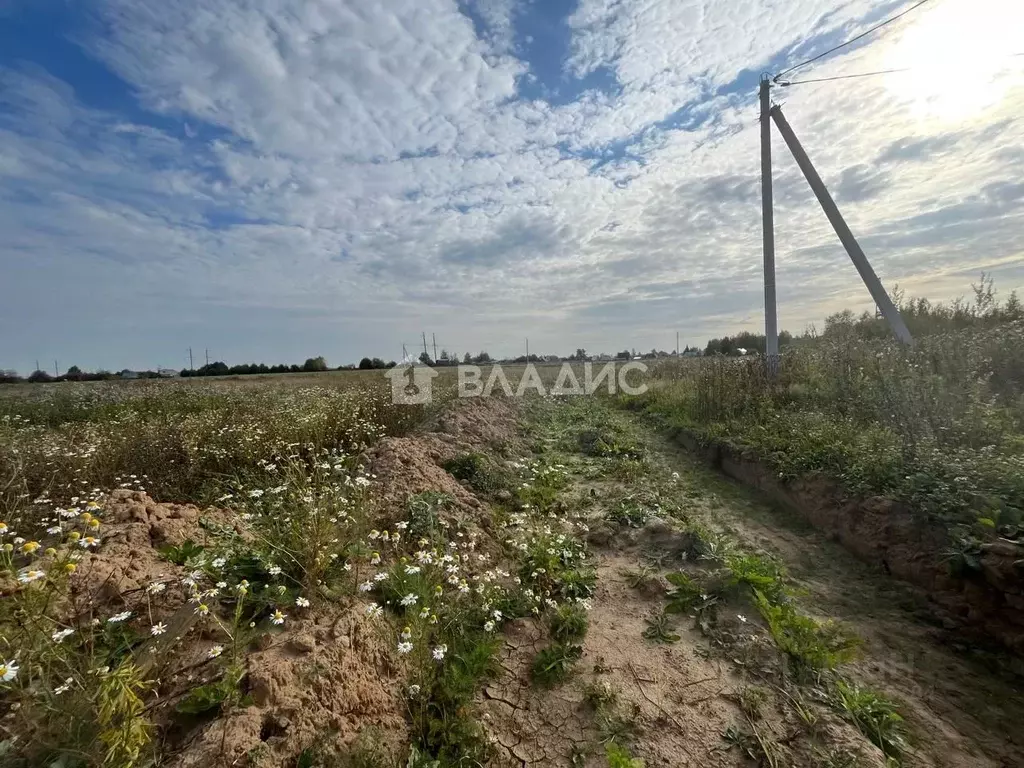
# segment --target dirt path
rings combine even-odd
[[[791,576],[803,594],[801,602],[818,616],[838,619],[852,626],[864,642],[862,658],[851,665],[859,678],[897,700],[915,736],[916,748],[906,761],[907,765],[964,766],[1024,766],[1024,700],[1020,680],[1011,669],[1015,662],[966,645],[961,638],[938,625],[923,593],[890,577],[881,569],[865,564],[791,514],[759,501],[748,489],[710,469],[686,451],[655,432],[647,431],[653,452],[672,471],[679,472],[691,507],[701,512],[712,525],[744,542],[771,552],[785,562]]]
[[[857,560],[798,521],[773,510],[737,484],[713,472],[633,416],[602,405],[544,403],[527,420],[527,438],[537,459],[565,468],[570,481],[558,500],[559,513],[586,521],[597,586],[589,599],[589,627],[567,677],[552,685],[539,684],[531,670],[541,652],[555,644],[548,627],[538,619],[520,619],[508,627],[500,674],[483,691],[477,702],[496,747],[495,766],[782,766],[885,766],[887,758],[865,733],[871,729],[834,703],[836,674],[828,670],[799,678],[779,650],[749,591],[724,584],[716,547],[769,556],[784,564],[793,604],[819,621],[838,619],[864,641],[857,660],[841,666],[841,680],[892,699],[906,719],[907,745],[896,764],[915,766],[1024,766],[1024,702],[995,659],[958,645],[933,619],[919,594]],[[667,575],[689,573],[707,587],[685,611],[665,612],[673,598]]]

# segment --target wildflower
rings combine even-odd
[[[358,589],[362,592],[370,592],[373,588],[373,584],[371,581],[367,581],[360,584]]]
[[[415,575],[420,573],[420,567],[416,566],[407,566],[405,569],[405,573],[408,575]]]
[[[400,642],[397,647],[398,653],[401,654],[407,654],[413,650],[413,644],[410,642]]]
[[[275,625],[281,625],[285,622],[286,616],[278,609],[272,614],[271,618],[271,622]]]
[[[208,658],[213,659],[219,657],[223,652],[225,648],[221,645],[214,645],[207,653]]]
[[[99,520],[100,519],[92,518],[87,523],[90,528],[95,530],[99,528],[101,524]]]
[[[67,563],[64,565],[64,569],[68,574],[73,573],[77,569],[77,565],[74,563]]]
[[[227,563],[226,558],[222,557],[217,557],[212,562],[212,566],[216,568],[221,568]]]
[[[380,532],[375,529],[368,534],[368,538],[371,540],[375,540],[381,536]]]
[[[401,636],[402,640],[410,640],[412,633],[410,627],[407,626],[402,629]]]
[[[70,677],[65,680],[63,684],[59,686],[54,689],[54,695],[60,695],[64,693],[72,687],[74,680]]]
[[[430,611],[428,607],[424,606],[419,615],[420,618],[426,618],[430,615]]]
[[[366,611],[366,615],[371,617],[375,617],[380,615],[383,610],[381,606],[375,603],[368,605]]]
[[[373,565],[378,565],[381,561],[381,557],[379,553],[375,552],[371,555],[370,564]]]
[[[400,604],[403,606],[410,606],[414,604],[418,601],[418,596],[413,593],[409,593],[401,599]]]
[[[40,548],[39,542],[33,541],[26,541],[21,547],[22,552],[26,554],[30,554],[34,552]]]
[[[63,531],[59,525],[57,526],[53,526],[47,529],[47,535],[58,535]]]
[[[432,650],[432,654],[433,658],[437,661],[443,661],[444,657],[447,652],[447,646],[443,644],[436,647]]]
[[[45,572],[37,569],[29,569],[19,574],[18,579],[19,583],[27,584],[45,577]]]
[[[205,603],[201,603],[195,608],[195,613],[199,615],[204,616],[209,614],[209,608]]]
[[[19,667],[15,660],[0,664],[0,681],[5,682],[10,682],[16,678],[19,670]]]
[[[79,541],[79,545],[83,548],[97,547],[101,540],[97,537],[91,536],[85,536]]]
[[[296,598],[295,602],[297,607],[304,608],[308,608],[310,605],[310,601],[302,596]]]
[[[496,626],[494,621],[488,620],[484,625],[484,630],[487,632],[493,632]]]
[[[9,529],[8,528],[7,524],[4,522],[0,521],[0,536],[6,535]]]
[[[416,697],[420,692],[421,688],[418,684],[409,685],[408,692],[411,697]]]
[[[737,614],[737,619],[738,619],[743,623],[747,623],[748,619],[744,616],[739,614]]]
[[[276,576],[281,574],[282,570],[279,566],[273,565],[268,568],[268,573],[272,576]]]
[[[438,622],[438,617],[435,613],[430,616],[430,623],[433,624],[437,624]]]
[[[126,611],[107,618],[107,623],[120,623],[130,618],[133,612],[130,611]]]
[[[69,541],[74,542],[78,541],[80,539],[80,535],[77,531],[73,531],[68,534]]]
[[[74,633],[73,629],[66,628],[54,632],[51,636],[53,642],[58,643],[62,642],[66,638]]]
[[[152,625],[150,630],[151,636],[158,636],[164,634],[167,630],[167,626],[163,622],[159,622],[158,624]]]
[[[374,575],[374,581],[379,582],[387,580],[389,576],[387,572],[382,572]]]

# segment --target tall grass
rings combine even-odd
[[[707,438],[725,441],[754,451],[786,479],[818,471],[840,482],[850,492],[863,495],[882,494],[905,501],[943,523],[985,524],[1013,535],[1024,519],[1024,321],[1015,321],[992,327],[985,323],[955,331],[921,336],[912,349],[865,332],[854,324],[845,332],[804,339],[784,353],[775,376],[770,376],[762,357],[715,357],[667,362],[656,373],[655,386],[640,400],[648,409]]]

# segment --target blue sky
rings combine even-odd
[[[425,331],[449,350],[514,354],[529,335],[534,351],[672,347],[678,330],[685,344],[761,325],[756,87],[758,72],[780,70],[858,32],[904,6],[888,0],[393,0],[370,4],[351,0],[99,0],[92,2],[0,1],[0,369],[78,365],[87,369],[184,365],[188,350],[231,362],[296,361],[322,353],[335,365],[372,355],[394,358]],[[962,293],[984,267],[1006,292],[1024,282],[1020,233],[1024,169],[1022,64],[994,54],[1024,14],[1013,0],[938,0],[885,31],[801,73],[809,78],[909,65],[922,73],[955,64],[944,78],[916,74],[799,86],[776,94],[884,280],[937,300]],[[841,307],[866,308],[869,298],[781,143],[775,142],[780,325],[796,332]]]

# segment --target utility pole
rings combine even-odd
[[[426,338],[425,337],[425,332],[422,332],[423,347],[424,355],[428,355]]]
[[[38,359],[36,359],[35,364],[35,370],[38,371],[40,370],[39,363]]]
[[[900,314],[882,285],[827,189],[779,107],[771,107],[771,115],[827,217],[878,307],[896,337],[905,344],[912,345],[913,339]]]
[[[676,340],[675,349],[676,355],[678,358],[679,352],[679,333],[677,330],[676,335]]]
[[[190,370],[193,369],[193,360],[192,349],[193,348],[189,347],[189,366]]]
[[[529,345],[529,341],[527,337],[526,340],[526,362],[529,363],[530,361]]]
[[[55,377],[59,377],[58,362],[55,358],[54,363]]]
[[[402,358],[401,358],[403,363],[407,360],[408,356],[406,345],[404,342],[402,345]]]
[[[770,92],[771,82],[767,74],[761,76],[760,85],[761,172],[764,280],[766,355],[770,375],[774,373],[778,362],[778,339],[775,270],[775,245],[773,211],[773,192],[771,142],[771,99]]]
[[[436,334],[432,332],[432,339],[434,354],[434,360],[436,363],[437,359],[437,353]]]
[[[209,366],[209,351],[206,347],[205,354],[206,365]]]

